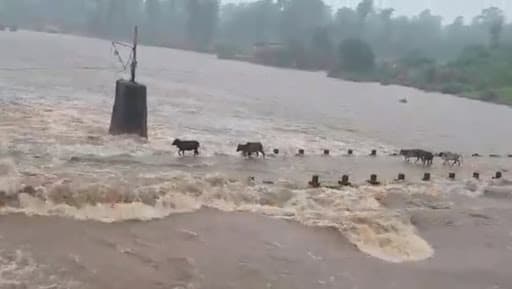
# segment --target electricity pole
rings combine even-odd
[[[138,34],[138,26],[135,26],[134,29],[134,35],[132,51],[133,58],[132,56],[131,71],[131,82],[135,82],[136,73],[137,63],[137,54]]]

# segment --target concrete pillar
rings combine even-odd
[[[135,134],[145,138],[148,138],[147,125],[147,91],[146,86],[134,82],[123,80],[118,80],[116,83],[116,89],[115,100],[112,113],[109,133],[113,135],[128,134]]]

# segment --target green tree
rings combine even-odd
[[[338,64],[340,69],[352,72],[368,72],[372,70],[375,66],[375,56],[373,51],[370,45],[362,40],[357,38],[348,38],[341,42],[338,51]]]
[[[303,44],[311,38],[316,28],[325,26],[327,24],[331,21],[329,10],[322,0],[289,0],[284,3],[282,10],[281,27],[281,38],[286,41],[301,41]]]
[[[326,27],[321,27],[316,29],[313,35],[311,43],[311,55],[314,68],[330,69],[332,66],[332,61],[334,53],[334,46],[328,30]]]
[[[106,0],[95,0],[89,12],[88,31],[95,35],[101,36],[105,36],[105,32],[107,25],[107,14],[108,4]]]
[[[490,46],[494,48],[499,46],[504,26],[505,20],[504,12],[500,9],[496,7],[489,7],[491,8],[484,9],[480,15],[475,18],[474,23],[477,25],[483,25],[488,29],[490,37]]]
[[[358,14],[352,9],[345,7],[338,10],[335,15],[335,20],[333,24],[334,25],[337,37],[337,40],[339,40],[351,37],[361,36],[360,22]]]
[[[161,28],[164,40],[171,43],[180,44],[184,42],[185,36],[185,24],[187,20],[186,5],[186,0],[166,0],[162,2],[162,16],[163,20],[161,24],[163,28]]]
[[[26,1],[22,0],[2,0],[2,18],[9,24],[15,24],[19,25],[25,20],[27,16],[27,12],[30,7]]]
[[[271,0],[260,0],[254,2],[238,4],[238,5],[233,4],[225,6],[222,13],[221,34],[223,42],[229,42],[244,47],[248,47],[258,42],[264,42],[275,41],[278,39],[279,21],[280,11],[278,5]]]
[[[161,39],[160,38],[162,26],[162,9],[160,0],[145,0],[144,13],[145,17],[144,20],[143,39],[152,43],[159,43]]]
[[[188,0],[186,10],[187,8],[187,32],[190,43],[195,50],[207,50],[209,47],[212,41],[217,27],[219,14],[219,2],[216,0]]]
[[[362,0],[358,5],[356,9],[356,10],[361,22],[364,22],[370,13],[374,12],[374,5],[373,0]]]

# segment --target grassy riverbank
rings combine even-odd
[[[393,60],[370,60],[370,65],[365,69],[348,69],[343,64],[343,58],[355,59],[353,55],[340,55],[332,59],[333,66],[329,67],[300,66],[299,63],[308,63],[308,59],[302,60],[293,59],[294,53],[284,45],[279,51],[273,50],[273,57],[266,57],[271,61],[238,49],[222,47],[217,49],[217,56],[221,59],[227,59],[252,62],[265,65],[305,70],[326,70],[329,77],[358,82],[378,82],[384,85],[398,85],[415,88],[426,91],[437,92],[499,104],[512,105],[512,46],[506,46],[495,48],[489,48],[485,46],[468,46],[455,58],[441,63],[433,59],[424,56],[419,53],[411,53],[404,57]]]
[[[328,76],[347,80],[367,82],[365,81],[379,82],[383,84],[393,84],[417,88],[421,90],[439,92],[494,103],[512,105],[512,47],[489,48],[482,46],[474,46],[465,48],[458,57],[444,63],[438,63],[434,60],[417,55],[413,55],[391,62],[385,62],[377,63],[374,69],[362,72],[348,72],[341,69],[332,70]]]

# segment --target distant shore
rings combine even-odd
[[[382,85],[395,85],[417,89],[428,92],[434,92],[491,103],[503,105],[512,106],[512,86],[499,89],[490,89],[476,90],[464,89],[459,83],[445,82],[440,82],[433,84],[415,82],[409,79],[392,76],[387,72],[378,71],[367,73],[355,73],[331,70],[326,72],[326,77],[354,82],[367,83],[379,83]],[[148,46],[157,47],[215,55],[219,59],[237,61],[266,66],[280,68],[307,71],[325,71],[321,69],[303,69],[291,66],[287,66],[275,65],[259,61],[253,55],[247,54],[226,53],[218,51],[214,48],[204,51],[199,51],[183,45],[144,43],[143,45]],[[91,38],[95,38],[109,41],[109,39],[96,35],[84,33],[55,30],[48,30],[48,31],[23,28],[24,30],[42,33],[57,34],[65,34]],[[17,31],[5,32],[6,33],[13,33]]]
[[[410,81],[393,78],[382,77],[375,74],[359,74],[349,73],[329,72],[327,77],[338,79],[355,82],[368,83],[379,83],[384,86],[391,85],[395,85],[417,89],[422,91],[440,93],[485,102],[503,105],[512,106],[512,96],[508,90],[478,91],[451,91],[448,87],[450,83],[439,84],[435,85],[423,84],[417,84]]]
[[[391,76],[389,71],[384,72],[378,71],[367,73],[352,73],[344,71],[338,71],[332,70],[325,73],[328,77],[348,81],[366,83],[379,83],[383,85],[396,85],[413,88],[428,92],[435,92],[491,103],[512,106],[512,88],[496,89],[471,90],[458,83],[446,82],[441,81],[433,84],[416,82],[406,78]],[[217,53],[218,59],[240,61],[272,67],[308,71],[312,70],[302,69],[295,67],[274,65],[260,62],[251,55],[225,55]],[[320,69],[315,69],[313,71],[325,71]],[[172,49],[179,49],[181,48],[168,47]],[[211,54],[216,52],[207,52]]]

